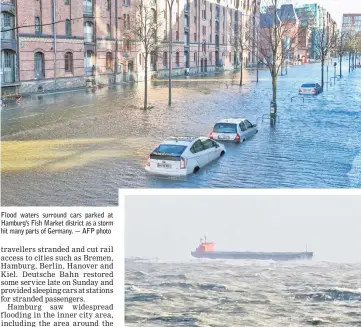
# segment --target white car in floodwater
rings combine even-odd
[[[316,95],[322,92],[322,87],[317,83],[305,83],[307,84],[302,84],[300,88],[299,89],[299,94],[302,95]]]
[[[202,167],[224,155],[226,152],[225,147],[217,142],[206,137],[171,137],[163,142],[155,148],[148,158],[147,163],[145,168],[147,172],[160,175],[173,176],[185,176],[192,173],[197,173]]]
[[[257,125],[250,123],[247,119],[243,118],[228,118],[230,119],[225,119],[215,124],[212,131],[209,135],[210,138],[219,141],[243,142],[251,137],[258,132]]]

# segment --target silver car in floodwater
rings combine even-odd
[[[214,125],[212,132],[209,134],[209,138],[219,141],[243,142],[250,138],[259,131],[256,124],[253,124],[248,120],[244,118],[230,118],[222,120]]]
[[[304,85],[303,83],[299,89],[299,94],[302,95],[316,95],[322,92],[322,87],[317,83],[305,83]]]

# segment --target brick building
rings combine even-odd
[[[1,0],[1,14],[2,37],[1,44],[1,79],[3,93],[6,88],[20,88],[20,93],[29,93],[85,86],[88,80],[94,80],[98,83],[128,82],[144,80],[144,62],[141,45],[137,43],[131,29],[131,24],[136,14],[136,0]],[[232,31],[240,24],[248,29],[255,25],[255,20],[259,19],[259,0],[218,0],[214,1],[198,0],[174,0],[173,11],[173,48],[172,75],[193,74],[237,66],[240,60],[240,53],[233,48],[231,40]],[[169,14],[166,0],[146,0],[146,5],[152,6],[157,10],[164,11],[165,32],[159,55],[149,58],[150,76],[164,77],[168,75],[168,44]],[[249,50],[243,53],[243,59],[246,64],[254,62],[254,57]]]
[[[18,39],[16,31],[13,29],[16,24],[16,8],[14,0],[1,0],[1,62],[0,79],[2,87],[2,94],[8,94],[16,93],[20,85],[19,83],[18,68],[18,44],[17,39]]]

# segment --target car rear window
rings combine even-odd
[[[301,87],[309,88],[317,86],[314,84],[302,84]]]
[[[169,144],[161,144],[154,150],[152,154],[166,154],[174,156],[179,156],[185,151],[186,147],[186,146],[181,145]]]
[[[237,126],[236,124],[228,123],[217,123],[214,127],[213,131],[216,133],[237,133]]]

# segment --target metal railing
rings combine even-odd
[[[259,121],[263,123],[265,119],[271,121],[273,125],[276,122],[280,123],[280,119],[279,115],[276,115],[276,119],[272,118],[270,114],[263,114],[262,117],[257,117],[256,122],[257,126],[259,123]]]

